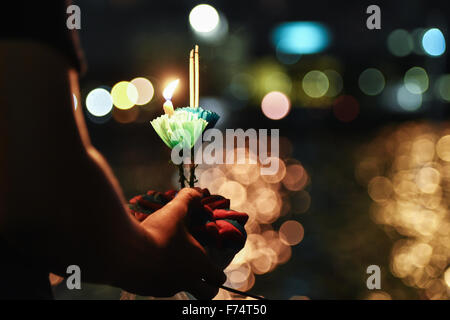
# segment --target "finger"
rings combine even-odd
[[[190,188],[184,188],[179,191],[175,198],[168,203],[168,204],[158,211],[158,213],[172,219],[181,220],[185,218],[189,210],[200,206],[201,194],[194,189]]]
[[[203,188],[203,189],[199,187],[194,187],[194,189],[201,193],[203,197],[207,197],[210,196],[210,193],[208,189],[207,188]]]
[[[226,219],[230,220],[234,220],[236,221],[243,226],[245,225],[249,218],[247,214],[245,213],[232,210],[216,209],[213,212],[213,216],[215,220],[222,220]]]

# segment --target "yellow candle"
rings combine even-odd
[[[194,106],[196,109],[199,105],[199,56],[198,45],[195,46],[194,57],[194,61],[195,71],[194,75],[195,83],[194,105]]]
[[[173,115],[174,114],[174,110],[172,102],[169,100],[165,101],[165,102],[163,106],[163,109],[165,113],[165,114],[169,115],[169,117]]]

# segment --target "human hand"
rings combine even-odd
[[[217,287],[225,282],[226,278],[223,272],[210,261],[204,249],[188,230],[187,223],[189,216],[202,209],[201,202],[202,194],[197,190],[185,188],[180,191],[173,200],[144,219],[141,224],[148,233],[156,248],[155,253],[149,260],[152,265],[148,272],[153,272],[152,283],[142,282],[142,289],[132,290],[139,294],[159,296],[170,296],[180,291],[187,291],[193,294],[197,299],[211,299],[219,292]],[[133,287],[140,288],[139,284],[134,284]]]
[[[206,250],[213,263],[223,270],[227,267],[237,253],[244,247],[246,239],[246,232],[244,226],[248,219],[248,215],[244,213],[230,210],[230,200],[218,195],[211,195],[207,189],[193,188],[203,195],[200,201],[201,208],[190,214],[187,220],[188,230],[194,237]],[[146,194],[138,195],[130,200],[130,209],[135,218],[142,221],[150,214],[161,208],[177,195],[175,190],[170,190],[163,193],[150,190]]]

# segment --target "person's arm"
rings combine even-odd
[[[200,279],[204,278],[216,285],[224,282],[224,275],[211,264],[198,242],[186,231],[183,218],[201,196],[193,189],[183,190],[171,203],[139,224],[127,212],[119,186],[107,164],[90,143],[84,124],[81,105],[74,112],[72,92],[78,92],[78,77],[64,56],[48,46],[26,41],[1,41],[0,46],[0,146],[3,159],[0,163],[0,176],[2,180],[0,211],[0,233],[6,240],[23,253],[38,260],[56,274],[64,275],[68,265],[75,264],[81,267],[83,280],[114,285],[135,293],[166,296],[185,289],[204,298],[210,298],[218,291],[205,285]]]

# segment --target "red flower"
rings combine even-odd
[[[191,220],[190,230],[194,236],[207,250],[210,254],[213,260],[220,266],[224,268],[230,263],[236,253],[244,247],[247,236],[244,227],[248,219],[248,215],[244,213],[230,210],[230,200],[218,195],[211,195],[207,189],[194,188],[202,194],[201,204],[204,212],[198,212]],[[133,197],[129,202],[129,206],[132,213],[139,221],[143,221],[147,216],[161,208],[176,196],[177,191],[171,190],[162,193],[150,190],[146,194]]]

